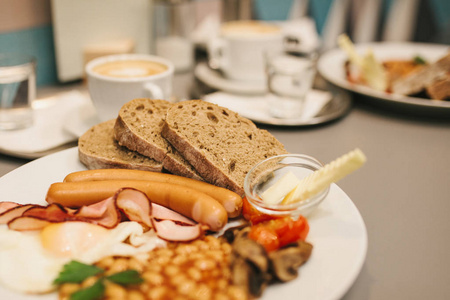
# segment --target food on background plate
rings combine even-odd
[[[450,100],[450,51],[448,54],[437,61],[414,71],[403,77],[393,82],[392,87],[392,93],[411,95],[420,93],[424,91],[430,98],[438,100]]]
[[[108,169],[102,169],[98,170],[91,170],[75,172],[67,175],[63,181],[66,182],[75,182],[107,180],[146,180],[156,182],[171,183],[194,188],[211,196],[224,206],[230,218],[234,218],[240,216],[242,207],[242,197],[235,193],[227,189],[219,187],[200,181],[170,174],[165,174],[161,173],[136,170]]]
[[[349,82],[368,86],[376,90],[389,93],[441,100],[450,99],[450,52],[435,62],[428,62],[421,57],[419,53],[415,56],[409,58],[378,61],[370,48],[363,57],[358,54],[349,38],[345,34],[338,37],[338,45],[348,54],[348,60],[345,64],[346,78]]]
[[[257,128],[255,124],[249,120],[228,109],[200,100],[192,100],[176,103],[168,110],[161,134],[182,154],[206,181],[215,185],[227,188],[241,195],[244,194],[243,184],[247,172],[258,162],[264,159],[275,155],[288,153],[283,145],[272,135],[268,131]]]
[[[150,158],[162,163],[163,167],[170,172],[177,175],[202,180],[202,178],[196,171],[171,145],[168,141],[161,136],[161,131],[166,113],[172,105],[170,101],[141,98],[132,100],[123,105],[118,114],[114,128],[114,136],[119,144]]]
[[[113,136],[114,119],[96,125],[91,128],[81,136],[78,142],[79,156],[81,162],[90,169],[111,168],[126,168],[161,172],[163,165],[155,160],[137,153],[119,145]]]

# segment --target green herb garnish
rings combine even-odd
[[[125,286],[133,284],[139,284],[144,281],[136,270],[127,270],[107,276],[102,275],[93,285],[75,292],[70,296],[70,300],[95,300],[100,299],[103,297],[105,290],[105,286],[104,281],[107,280],[120,285]],[[80,283],[89,277],[104,273],[104,269],[91,265],[84,264],[77,261],[72,261],[64,265],[64,266],[58,277],[54,280],[54,284],[73,283]]]
[[[62,271],[60,272],[58,277],[54,280],[54,284],[71,283],[80,283],[89,277],[94,276],[105,271],[98,267],[92,265],[88,265],[81,263],[77,261],[71,261],[64,265]]]
[[[105,286],[103,280],[103,278],[101,278],[98,280],[92,285],[86,288],[79,290],[70,295],[70,300],[97,300],[102,298],[104,294],[105,290]]]
[[[413,60],[415,64],[427,64],[426,60],[420,56],[418,55],[414,57]]]
[[[127,285],[135,284],[139,284],[143,282],[144,281],[140,276],[139,272],[135,270],[126,270],[106,277],[108,280],[120,285],[126,286]]]

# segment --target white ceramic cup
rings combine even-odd
[[[265,70],[264,51],[281,51],[283,48],[283,34],[281,28],[275,25],[257,21],[234,21],[225,23],[221,27],[221,32],[219,37],[211,39],[208,43],[209,64],[211,68],[221,70],[227,78],[236,80],[265,81]]]
[[[172,93],[172,83],[174,70],[174,66],[169,60],[156,56],[141,54],[121,54],[96,58],[88,63],[85,68],[88,83],[88,87],[91,98],[100,120],[104,121],[116,118],[121,107],[126,103],[136,98],[143,98],[162,99],[169,100]]]

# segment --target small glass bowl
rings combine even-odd
[[[307,216],[325,199],[329,192],[329,186],[318,194],[308,199],[299,202],[288,204],[268,204],[263,201],[261,195],[265,190],[277,182],[282,176],[291,170],[300,180],[324,166],[316,159],[307,155],[295,154],[285,154],[271,157],[260,162],[253,167],[246,176],[244,182],[244,186],[245,194],[249,203],[262,213],[277,216],[292,216],[295,220],[300,215]]]

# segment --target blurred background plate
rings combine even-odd
[[[334,49],[327,52],[321,56],[318,62],[318,71],[326,80],[337,86],[367,97],[363,99],[400,111],[418,113],[423,115],[444,116],[450,116],[450,101],[431,100],[423,98],[411,97],[386,93],[372,89],[368,87],[348,82],[345,75],[344,64],[347,59],[347,54],[340,49]],[[367,49],[371,48],[376,58],[380,61],[391,59],[401,59],[406,60],[414,58],[414,56],[419,55],[429,62],[433,62],[442,57],[450,50],[449,46],[434,44],[411,43],[405,42],[400,43],[386,42],[376,43],[358,44],[354,46],[359,54],[364,54]]]

